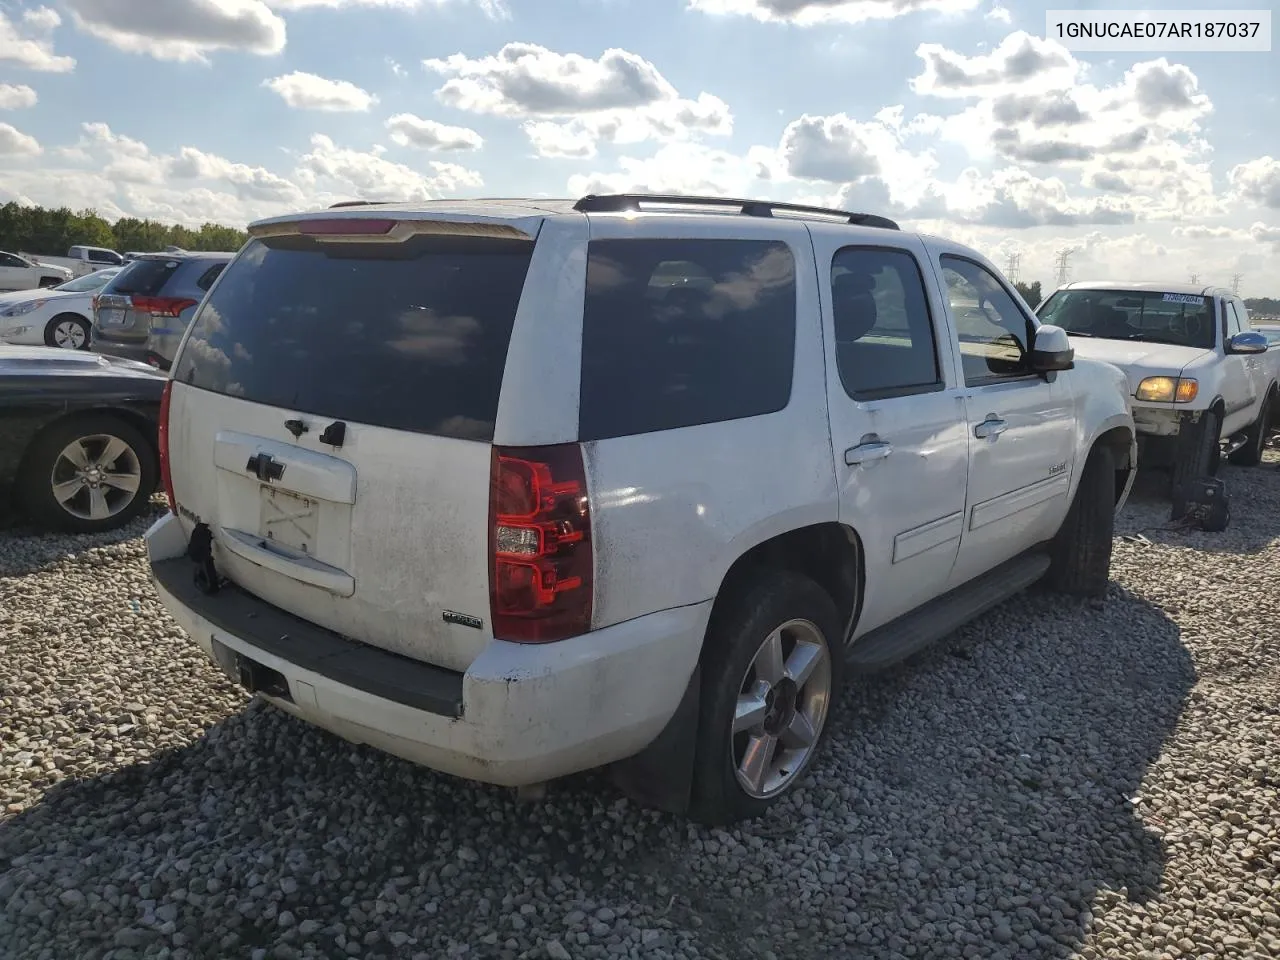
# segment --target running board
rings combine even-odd
[[[874,672],[901,662],[1038,581],[1048,570],[1051,560],[1043,550],[1034,550],[1004,563],[985,574],[893,621],[875,629],[856,641],[846,654],[846,662],[851,669],[862,672]]]
[[[1221,454],[1224,456],[1229,456],[1243,447],[1249,442],[1247,437],[1244,433],[1240,433],[1222,442]]]

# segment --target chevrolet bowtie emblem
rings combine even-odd
[[[246,470],[262,482],[270,483],[279,480],[282,476],[285,469],[284,465],[274,459],[269,453],[257,453],[249,458],[246,464]]]

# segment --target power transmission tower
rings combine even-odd
[[[1059,285],[1064,284],[1069,276],[1069,264],[1070,258],[1075,251],[1069,248],[1064,248],[1056,252],[1057,276],[1057,281]]]
[[[1234,295],[1238,295],[1240,285],[1243,275],[1238,273],[1233,275],[1232,280],[1232,291]]]
[[[1010,252],[1006,258],[1006,277],[1011,284],[1016,284],[1019,279],[1019,273],[1021,254],[1017,252]]]
[[[1190,284],[1199,284],[1199,274],[1194,272],[1190,273]]]

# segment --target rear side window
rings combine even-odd
[[[510,336],[533,248],[530,241],[420,235],[396,244],[319,242],[302,236],[255,239],[228,268],[199,311],[175,367],[175,378],[192,386],[305,413],[402,430],[491,442]]]
[[[628,239],[592,241],[589,245],[583,326],[579,437],[585,441],[633,435],[779,412],[789,403],[793,374],[796,322],[796,282],[794,257],[785,242],[729,239]]]
[[[915,258],[904,250],[850,247],[838,251],[833,259],[831,284],[837,368],[845,390],[853,399],[874,399],[942,390],[934,333],[922,274]]]
[[[126,267],[102,289],[104,294],[152,296],[159,295],[170,278],[180,266],[180,261],[161,259],[144,259],[134,261]]]
[[[205,271],[201,276],[197,282],[198,289],[208,291],[227,264],[219,263]]]

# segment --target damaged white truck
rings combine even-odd
[[[1280,350],[1269,349],[1269,339],[1251,327],[1245,303],[1228,289],[1201,285],[1135,282],[1079,281],[1061,286],[1036,308],[1040,321],[1066,329],[1078,357],[1109,362],[1126,373],[1143,466],[1172,467],[1171,491],[1177,513],[1188,485],[1216,474],[1221,455],[1241,467],[1260,464],[1271,425],[1278,413],[1277,392],[1280,381]]]

